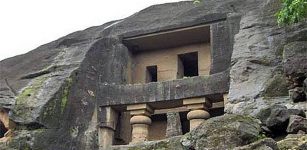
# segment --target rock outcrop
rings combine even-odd
[[[291,115],[289,119],[289,123],[287,128],[287,132],[290,133],[295,133],[293,134],[300,132],[307,133],[307,119],[303,117],[295,115]]]
[[[261,135],[260,121],[250,117],[237,115],[225,115],[220,117],[216,117],[208,120],[202,124],[194,130],[187,134],[182,137],[181,142],[183,146],[187,149],[194,149],[198,150],[207,149],[217,150],[222,149],[231,149],[251,143],[261,138],[260,133]]]
[[[232,56],[231,79],[229,95],[229,102],[224,109],[229,113],[257,115],[261,110],[276,104],[280,104],[285,105],[289,108],[298,108],[306,110],[306,103],[294,103],[289,99],[288,90],[290,85],[287,81],[287,77],[291,74],[307,73],[306,64],[306,50],[305,46],[307,42],[306,34],[307,32],[307,26],[306,22],[299,23],[289,27],[283,28],[278,26],[275,20],[275,13],[279,8],[279,1],[271,0],[263,1],[260,6],[250,10],[247,14],[241,17],[239,33],[235,36],[233,52]]]
[[[287,107],[286,106],[278,105],[274,105],[266,109],[262,109],[257,115],[256,117],[260,119],[263,125],[268,128],[268,132],[272,135],[270,136],[278,136],[284,134],[286,134],[286,130],[289,123],[289,121],[291,117],[289,116],[297,116],[303,118],[307,117],[306,116],[304,112],[305,111],[294,109],[287,109]],[[292,119],[290,122],[294,123],[293,122]]]
[[[237,147],[233,149],[235,150],[279,150],[278,145],[277,147],[277,142],[270,138],[263,138],[265,139],[261,139],[255,142],[248,145],[243,146],[241,147]]]
[[[278,142],[277,143],[279,149],[282,150],[287,149],[304,150],[307,148],[307,135],[301,134],[297,134],[299,135],[289,135],[284,139]]]

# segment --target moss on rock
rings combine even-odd
[[[231,149],[240,146],[248,144],[255,141],[259,139],[261,130],[260,128],[259,121],[253,118],[248,116],[236,115],[226,115],[222,116],[209,119],[203,123],[198,127],[182,137],[181,142],[187,149],[201,149],[205,148],[210,149]]]
[[[47,77],[46,77],[40,76],[42,77],[38,77],[33,80],[30,84],[30,85],[23,89],[21,93],[16,97],[16,105],[21,104],[27,104],[27,100],[35,96],[43,85],[43,84],[47,79]]]
[[[68,78],[66,82],[67,82],[65,87],[64,88],[61,100],[61,108],[62,114],[67,104],[69,93],[72,83],[72,78]]]
[[[112,149],[113,150],[169,150],[173,149],[178,150],[184,150],[184,149],[180,142],[180,136],[176,136],[178,137],[174,137],[158,141],[150,141],[142,143],[130,145],[117,146],[113,146]]]
[[[32,118],[32,114],[31,111],[36,107],[36,97],[41,89],[44,85],[45,82],[48,78],[45,76],[41,76],[32,80],[32,81],[28,86],[24,88],[21,92],[16,98],[15,106],[13,110],[13,111],[14,116],[12,117],[18,120],[22,119],[23,120],[28,120]]]
[[[44,107],[44,108],[41,113],[40,122],[41,122],[47,126],[51,127],[59,127],[60,123],[60,121],[63,117],[64,112],[65,108],[66,107],[68,102],[68,98],[71,87],[73,81],[72,78],[67,78],[65,81],[65,83],[55,95],[52,99],[53,100],[49,100],[47,104]]]
[[[285,139],[278,142],[277,143],[279,149],[282,150],[290,150],[288,149],[295,150],[300,150],[300,147],[303,147],[305,145],[307,148],[307,136],[306,134],[302,134],[300,135],[288,135]]]

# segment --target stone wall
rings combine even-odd
[[[146,71],[146,67],[149,66],[157,65],[158,70],[157,71],[158,81],[162,81],[173,80],[177,79],[178,65],[178,55],[191,52],[198,52],[198,67],[199,75],[209,75],[211,61],[210,54],[210,44],[194,44],[193,45],[183,46],[174,48],[166,49],[156,50],[145,52],[138,53],[133,56],[133,65],[132,63],[133,69],[133,76],[132,74],[133,79],[133,83],[145,83]]]

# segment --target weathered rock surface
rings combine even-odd
[[[257,140],[260,136],[261,129],[259,120],[254,119],[250,117],[238,115],[225,115],[218,117],[212,118],[204,122],[200,126],[188,133],[182,137],[181,142],[184,147],[188,149],[194,149],[198,150],[207,149],[217,150],[222,149],[231,149],[251,143]]]
[[[237,147],[232,150],[279,150],[278,145],[277,147],[277,142],[270,138],[263,138],[265,139],[261,139],[255,142],[248,145],[243,146],[241,147]]]
[[[297,35],[302,37],[297,37],[302,40],[294,41],[292,41],[287,44],[284,47],[283,56],[283,60],[284,66],[283,64],[284,69],[287,74],[291,74],[296,73],[296,74],[300,73],[304,73],[303,74],[307,72],[307,43],[306,39],[307,39],[306,35]],[[307,32],[306,30],[305,33]]]
[[[272,136],[276,136],[284,134],[286,134],[287,127],[289,123],[290,116],[295,115],[301,116],[302,117],[306,117],[304,111],[296,109],[287,109],[287,107],[286,106],[278,105],[274,105],[272,106],[262,110],[255,116],[260,119],[264,126],[266,126],[269,130],[270,134],[272,134]]]
[[[306,95],[304,91],[304,88],[302,87],[295,87],[294,89],[290,90],[290,94],[289,95],[291,99],[294,103],[306,101]]]
[[[292,133],[294,134],[299,132],[300,130],[306,133],[307,133],[307,119],[303,117],[295,115],[291,115],[289,121],[288,128],[287,126],[287,131],[288,133]]]
[[[229,101],[225,108],[226,112],[231,113],[257,115],[261,110],[276,104],[284,105],[290,108],[297,108],[302,106],[305,111],[307,110],[306,104],[297,104],[288,99],[288,92],[289,83],[286,82],[288,74],[299,73],[306,73],[307,60],[306,62],[307,25],[306,21],[284,28],[279,27],[275,20],[275,12],[279,9],[280,5],[278,0],[269,0],[264,2],[256,8],[241,17],[239,33],[235,35],[233,52],[232,57],[232,65],[230,73],[231,80],[229,94]]]
[[[288,135],[285,139],[278,142],[277,141],[278,147],[281,150],[286,150],[290,149],[297,150],[305,150],[307,147],[307,135],[305,134],[296,134],[298,135],[294,134],[296,135]]]
[[[146,142],[139,144],[132,145],[114,146],[109,150],[184,150],[183,146],[181,145],[180,140],[181,136],[176,136],[178,137],[173,137],[168,139],[157,141],[152,141]]]

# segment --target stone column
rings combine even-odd
[[[166,138],[172,137],[175,136],[182,135],[182,131],[181,127],[182,129],[181,122],[179,112],[168,112],[167,115],[167,123],[166,134]]]
[[[210,118],[210,115],[208,111],[208,108],[211,107],[211,103],[207,100],[206,99],[205,97],[200,97],[202,98],[196,98],[184,99],[183,101],[183,105],[184,105],[190,110],[188,114],[187,113],[187,118],[190,122],[190,131],[198,126],[204,121],[209,118]]]
[[[131,105],[127,106],[127,110],[130,111],[131,116],[130,123],[132,126],[132,139],[131,143],[135,143],[147,141],[148,139],[149,131],[149,127],[152,121],[151,120],[150,116],[153,111],[148,104],[136,104],[135,105]]]
[[[118,115],[116,111],[110,107],[102,107],[104,108],[100,108],[100,114],[103,116],[100,121],[100,125],[98,133],[99,145],[99,149],[102,150],[109,150],[113,143],[114,137],[114,132],[116,128],[117,120]]]

